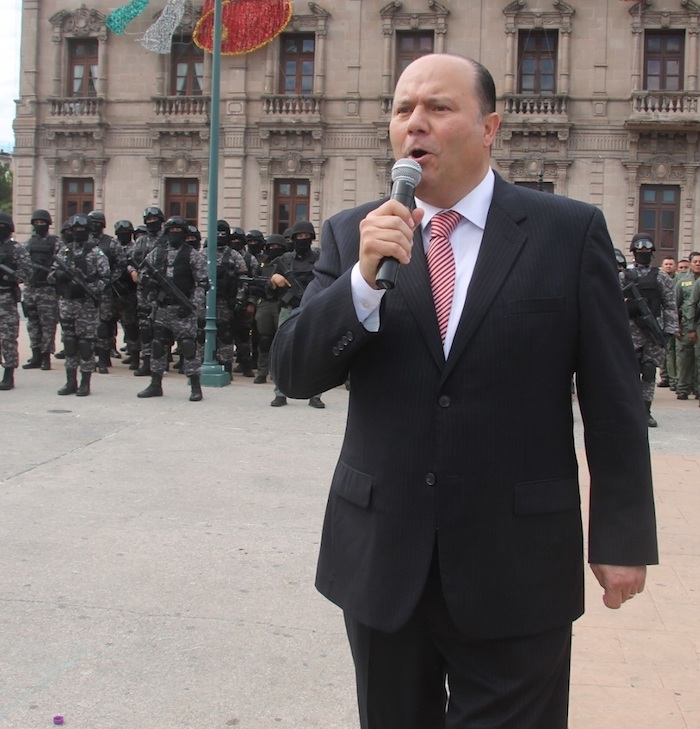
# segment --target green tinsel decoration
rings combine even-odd
[[[124,33],[126,28],[129,23],[144,11],[150,0],[132,0],[128,4],[109,13],[106,19],[106,26],[114,33],[120,35]]]

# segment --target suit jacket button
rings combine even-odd
[[[449,407],[451,403],[450,397],[446,395],[441,395],[438,402],[440,406],[440,407],[445,408]]]
[[[349,342],[349,338],[348,340],[347,336],[343,336],[340,341],[345,347]]]
[[[332,352],[334,355],[335,356],[339,356],[339,350],[337,346],[334,346],[332,350]]]
[[[354,338],[353,332],[349,331],[346,334],[346,335],[348,342],[352,342]]]
[[[430,472],[426,475],[425,480],[426,484],[430,486],[434,486],[436,482],[436,478],[434,473]]]

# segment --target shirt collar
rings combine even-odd
[[[493,196],[495,177],[493,170],[489,167],[482,181],[464,197],[449,209],[459,212],[465,218],[482,230],[485,228],[486,221]],[[445,208],[434,207],[416,198],[416,206],[425,210],[425,214],[421,222],[422,230],[426,228],[433,216]]]

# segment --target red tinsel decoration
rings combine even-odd
[[[221,55],[239,55],[253,51],[267,44],[283,31],[292,17],[292,6],[290,0],[222,0],[222,34]],[[196,45],[209,52],[213,52],[214,0],[205,0],[201,18],[196,25],[193,35],[193,39]]]

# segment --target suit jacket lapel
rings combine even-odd
[[[395,293],[399,293],[405,300],[415,319],[418,327],[425,342],[438,367],[443,368],[445,361],[444,354],[438,326],[423,243],[421,227],[419,225],[414,234],[413,251],[410,264],[401,267]]]
[[[527,216],[514,189],[497,176],[494,194],[474,272],[470,283],[464,308],[443,374],[443,379],[448,376],[486,314],[512,268],[527,238],[526,234],[517,223]]]

